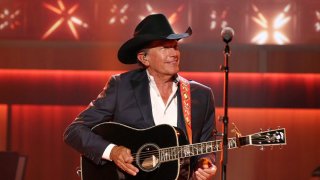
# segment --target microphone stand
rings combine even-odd
[[[224,71],[224,86],[223,99],[224,113],[223,117],[219,117],[221,118],[219,119],[223,121],[223,142],[222,146],[221,165],[221,178],[222,180],[226,180],[226,172],[228,156],[228,81],[229,67],[229,63],[230,49],[228,43],[227,43],[224,50],[224,63],[223,67],[221,64],[220,69],[222,71]]]

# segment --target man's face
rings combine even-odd
[[[148,49],[147,54],[145,57],[146,60],[144,64],[145,64],[151,75],[156,76],[172,76],[179,72],[179,68],[180,56],[180,52],[178,49],[178,45],[177,40],[163,40],[161,41],[155,41],[148,46]]]

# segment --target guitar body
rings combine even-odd
[[[186,137],[182,131],[169,125],[161,125],[146,129],[136,129],[120,124],[111,122],[107,122],[95,126],[92,130],[94,133],[99,135],[103,138],[115,144],[124,146],[130,149],[134,159],[134,165],[139,168],[139,172],[136,176],[132,176],[122,171],[111,161],[105,161],[105,164],[101,165],[96,165],[90,160],[83,156],[81,156],[81,172],[82,180],[102,180],[133,179],[140,180],[144,179],[149,180],[180,179],[188,179],[189,175],[189,158],[166,161],[161,161],[158,159],[160,155],[157,153],[159,149],[170,147],[174,147],[188,144]]]

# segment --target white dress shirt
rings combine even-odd
[[[166,105],[164,102],[157,87],[153,77],[149,73],[147,69],[147,73],[149,81],[149,87],[151,102],[153,118],[155,123],[155,125],[166,124],[177,127],[177,97],[176,92],[178,89],[178,81],[179,77],[178,75],[176,79],[172,85],[172,91],[168,99]],[[103,159],[111,160],[110,158],[110,154],[113,147],[117,145],[113,144],[109,144],[105,150],[102,156]]]

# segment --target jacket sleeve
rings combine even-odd
[[[92,127],[103,122],[111,121],[114,116],[114,111],[116,102],[117,94],[117,76],[112,76],[103,90],[95,100],[91,102],[87,108],[79,114],[76,118],[66,129],[64,133],[64,139],[65,143],[69,145],[76,150],[90,159],[97,164],[101,164],[104,160],[101,159],[103,153],[105,149],[110,143],[102,138],[98,135],[94,134],[91,130]]]
[[[201,92],[201,94],[206,94],[205,97],[206,100],[202,102],[203,103],[199,106],[205,108],[205,113],[204,117],[202,121],[202,126],[201,131],[200,142],[214,141],[215,137],[214,133],[216,132],[215,113],[214,97],[212,91],[212,90],[207,87],[206,90]],[[197,156],[196,156],[192,162],[191,167],[192,170],[195,171],[197,166],[198,161],[199,161],[203,158],[205,158],[212,162],[211,163],[215,164],[215,153],[208,153],[210,154],[205,154]],[[194,108],[196,107],[191,107]]]
[[[215,140],[215,134],[214,134],[216,131],[215,112],[214,97],[212,91],[208,91],[208,97],[207,101],[206,110],[205,123],[202,130],[201,142],[211,141]],[[212,163],[215,164],[215,153],[211,153],[203,156],[211,160]],[[201,156],[200,158],[202,158]]]

